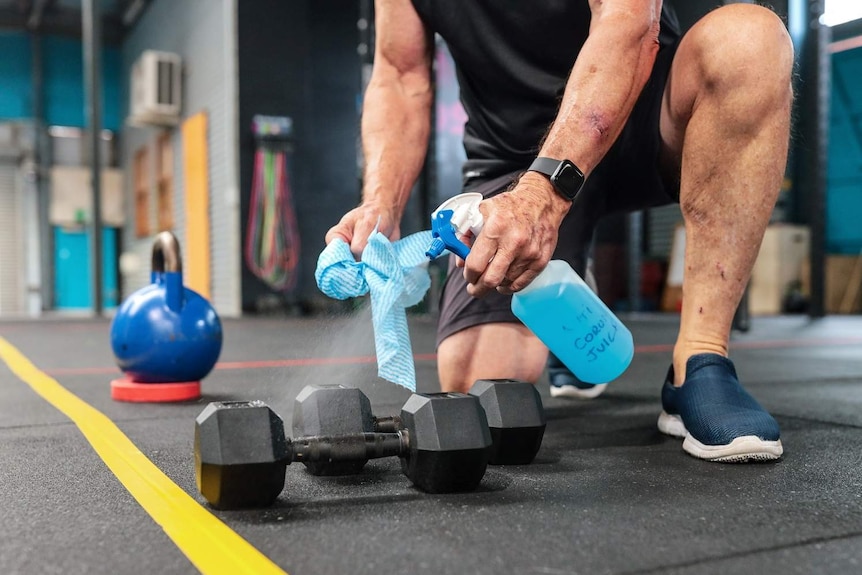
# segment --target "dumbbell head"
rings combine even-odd
[[[305,387],[295,398],[292,429],[294,437],[344,435],[374,431],[373,418],[369,399],[361,390],[337,384],[313,384]],[[342,461],[340,462],[303,462],[308,471],[314,475],[342,475],[358,473],[367,461]]]
[[[285,436],[282,419],[264,403],[259,401],[245,402],[211,402],[196,419],[194,443],[197,486],[200,492],[213,507],[227,509],[268,506],[274,502],[284,487],[286,467],[290,460],[289,446]]]
[[[401,418],[409,436],[409,450],[401,459],[402,471],[416,486],[426,492],[439,493],[474,490],[480,483],[487,466],[491,444],[491,439],[485,414],[477,398],[466,394],[448,393],[433,394],[415,394],[408,399],[401,411]]]
[[[546,424],[541,398],[534,385],[528,382],[506,379],[478,380],[472,387],[469,393],[478,398],[486,414],[493,442],[490,463],[502,465],[513,464],[527,464],[532,461],[540,448]]]

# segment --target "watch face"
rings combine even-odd
[[[571,162],[567,160],[563,160],[551,178],[551,181],[564,196],[570,199],[574,199],[584,182],[584,176],[576,166]]]

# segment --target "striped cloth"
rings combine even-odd
[[[375,231],[369,239],[360,261],[356,261],[347,243],[338,238],[330,243],[319,256],[315,277],[319,289],[327,296],[342,300],[371,293],[372,318],[379,376],[412,391],[416,390],[415,368],[405,309],[420,302],[430,286],[430,278],[427,269],[428,257],[424,254],[433,239],[430,231],[419,232],[392,243],[381,233]]]

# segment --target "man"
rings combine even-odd
[[[783,454],[777,423],[741,386],[727,354],[732,317],[747,282],[783,178],[789,135],[793,48],[782,21],[767,9],[749,4],[727,5],[708,14],[680,39],[674,13],[659,0],[377,0],[375,64],[365,98],[362,133],[366,165],[363,201],[327,233],[327,242],[342,237],[358,255],[375,225],[392,240],[398,238],[400,216],[424,159],[430,128],[432,46],[435,31],[446,40],[456,65],[465,112],[465,191],[482,191],[485,226],[460,272],[450,273],[444,290],[438,334],[438,371],[443,390],[464,392],[478,378],[508,377],[536,381],[543,372],[548,351],[509,311],[509,296],[527,286],[554,254],[584,273],[586,252],[597,220],[611,211],[633,210],[678,200],[685,220],[687,235],[681,325],[662,397],[661,432],[683,437],[686,452],[711,461],[775,460]]]

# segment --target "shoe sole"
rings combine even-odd
[[[771,461],[779,459],[783,453],[783,448],[780,440],[772,441],[764,440],[756,436],[742,436],[725,445],[704,445],[687,432],[681,418],[662,411],[659,417],[658,424],[659,431],[668,435],[684,439],[683,448],[687,453],[697,458],[713,462],[740,463],[756,461]]]
[[[592,399],[597,397],[603,393],[608,384],[598,384],[586,389],[582,389],[573,385],[559,386],[550,386],[550,394],[552,398],[561,397],[579,399]]]
[[[682,421],[681,417],[662,411],[658,420],[658,427],[659,431],[665,434],[683,439],[688,435],[688,433]]]

